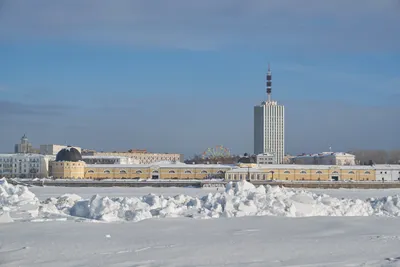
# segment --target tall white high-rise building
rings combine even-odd
[[[285,144],[284,140],[285,136],[284,117],[284,106],[277,103],[277,101],[272,101],[271,96],[272,76],[270,68],[269,66],[266,79],[267,93],[267,101],[261,103],[261,105],[254,106],[254,151],[255,155],[272,153],[274,154],[276,163],[282,164],[285,154]]]

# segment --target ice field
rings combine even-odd
[[[273,187],[255,187],[245,182],[230,185],[225,189],[161,188],[102,188],[26,187],[9,185],[3,181],[0,187],[0,247],[0,265],[9,266],[400,266],[400,254],[397,249],[400,244],[400,201],[399,190],[351,190],[347,189],[331,190],[296,190]]]

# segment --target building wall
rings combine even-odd
[[[82,160],[87,164],[134,164],[134,160],[133,159],[128,157],[108,156],[82,156],[83,159]]]
[[[355,156],[351,154],[345,153],[336,153],[324,152],[324,153],[309,155],[303,155],[295,157],[294,156],[291,160],[293,164],[297,164],[302,165],[302,164],[311,165],[340,165],[344,166],[349,165],[356,165],[355,162]]]
[[[255,154],[271,153],[269,152],[275,153],[277,164],[282,164],[284,160],[285,152],[285,144],[284,139],[285,135],[284,118],[284,105],[279,105],[274,101],[271,102],[266,102],[261,105],[254,108],[254,149]],[[261,135],[263,139],[261,141]],[[262,147],[262,150],[259,149]]]
[[[376,171],[376,180],[379,181],[400,181],[400,165],[375,165]]]
[[[163,161],[170,161],[183,162],[183,155],[181,154],[158,153],[141,153],[119,152],[95,152],[94,151],[93,156],[111,156],[128,157],[133,159],[135,164],[150,164]]]
[[[260,154],[256,156],[257,165],[258,164],[277,164],[275,155],[272,153],[268,153],[264,154]]]
[[[240,175],[247,178],[249,173],[255,175],[250,175],[250,178],[257,180],[257,178],[264,180],[270,180],[272,179],[277,180],[300,181],[328,181],[335,177],[339,180],[368,181],[372,181],[376,180],[375,175],[375,171],[373,167],[367,168],[342,168],[338,166],[331,166],[327,168],[309,168],[306,164],[303,168],[294,167],[280,168],[275,167],[265,168],[253,168],[249,169],[243,168],[234,169],[227,172],[225,176],[227,180],[240,180]]]
[[[13,178],[43,178],[49,176],[49,158],[39,154],[0,154],[0,177]]]
[[[120,167],[116,165],[113,167],[103,167],[99,166],[91,166],[85,168],[85,178],[92,179],[149,179],[153,178],[160,179],[204,179],[209,176],[213,176],[218,175],[222,178],[224,178],[224,173],[227,169],[226,167],[216,168],[200,168],[198,169],[189,167],[187,168],[165,167],[159,168],[145,167],[147,168],[139,167],[126,167],[128,166]]]
[[[52,173],[53,178],[58,179],[80,179],[85,178],[85,163],[81,161],[79,162],[62,162],[53,161],[51,164]]]

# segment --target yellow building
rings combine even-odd
[[[242,161],[236,166],[213,164],[187,164],[179,162],[160,162],[152,164],[87,164],[82,161],[82,157],[78,150],[71,147],[67,147],[58,153],[55,161],[51,163],[51,169],[53,178],[60,179],[164,179],[189,179],[225,178],[227,180],[240,180],[244,179],[257,180],[312,181],[348,180],[349,181],[376,181],[376,171],[374,166],[363,166],[355,165],[351,166],[329,165],[299,165],[295,164],[263,165],[258,165],[250,160],[246,161]]]
[[[332,180],[336,181],[340,180],[357,181],[375,181],[375,170],[373,166],[361,166],[357,165],[349,166],[327,165],[297,165],[293,164],[287,165],[283,164],[277,165],[265,165],[245,164],[241,164],[241,168],[238,168],[227,171],[225,176],[227,180],[239,180],[243,179],[258,180],[276,180],[299,181],[328,181]]]
[[[227,165],[211,164],[187,164],[179,162],[160,162],[152,164],[87,164],[82,161],[82,157],[78,150],[69,147],[62,150],[57,154],[56,161],[52,162],[51,166],[53,178],[60,179],[135,179],[196,179],[221,178],[225,178],[225,172],[233,168]]]

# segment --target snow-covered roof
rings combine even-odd
[[[374,170],[374,167],[369,165],[348,165],[350,166],[344,165],[346,166],[340,165],[342,166],[336,165],[308,165],[286,164],[269,164],[267,165],[257,165],[257,167],[249,168],[249,170],[259,171],[274,170],[291,170],[295,169],[300,170],[326,170],[333,169],[354,170]],[[248,168],[239,168],[234,170],[228,171],[231,172],[247,172]]]
[[[388,164],[376,164],[372,166],[376,169],[383,170],[399,170],[400,172],[400,166],[399,164],[395,165],[397,164],[392,165]]]
[[[211,169],[209,168],[222,169],[232,169],[233,167],[229,165],[213,164],[187,164],[180,162],[174,163],[166,162],[162,162],[159,164],[155,163],[149,164],[87,164],[86,166],[89,168],[141,168],[143,169],[148,168],[152,168],[156,167],[161,168],[178,168],[195,169],[206,168]]]
[[[82,155],[82,158],[85,159],[128,159],[131,157],[121,156],[100,156],[86,155]]]
[[[353,156],[355,155],[344,152],[323,152],[319,153],[311,154],[300,155],[294,156],[294,158],[311,157],[318,157],[335,156]]]

